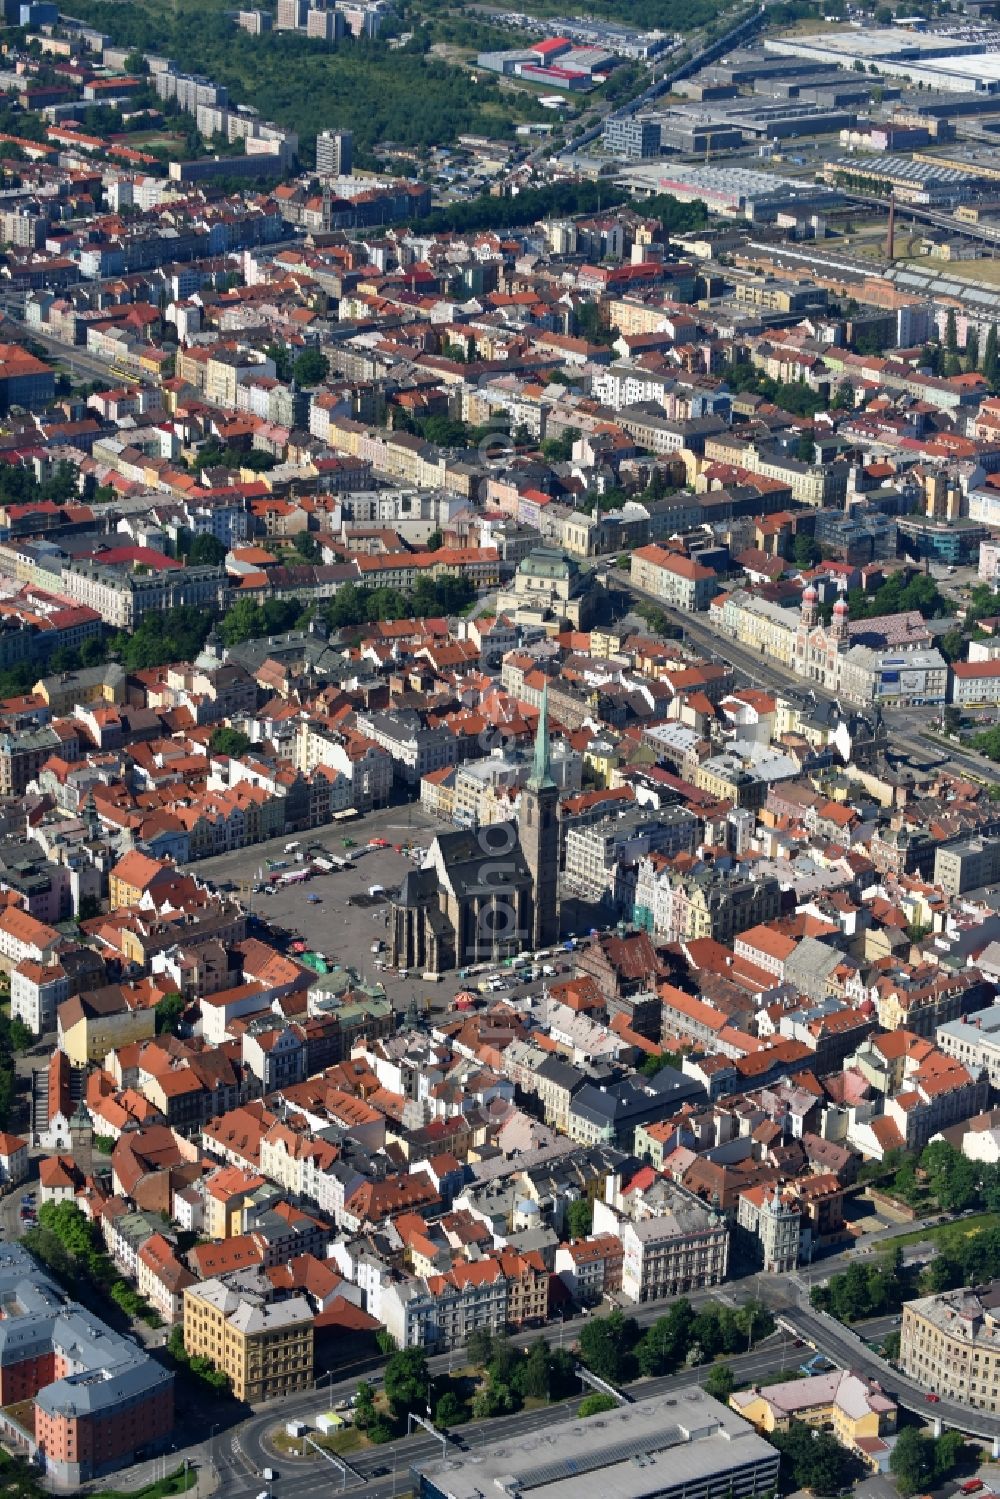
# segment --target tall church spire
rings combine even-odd
[[[547,683],[543,686],[532,769],[522,793],[519,817],[519,836],[526,863],[531,874],[533,894],[530,931],[524,934],[528,942],[536,951],[552,945],[559,937],[558,885],[559,873],[558,787],[551,773],[549,749],[548,702]]]
[[[536,736],[532,769],[527,785],[533,790],[556,786],[551,771],[548,719],[548,686],[546,680],[543,686]]]

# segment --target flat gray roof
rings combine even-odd
[[[554,1418],[543,1430],[500,1439],[493,1447],[415,1463],[414,1468],[447,1499],[481,1499],[484,1494],[543,1496],[547,1499],[578,1499],[582,1493],[600,1492],[602,1499],[636,1499],[665,1494],[703,1479],[761,1463],[777,1465],[778,1454],[745,1420],[694,1385],[582,1420]]]

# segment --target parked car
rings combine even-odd
[[[925,1399],[928,1403],[935,1404],[940,1403],[940,1396],[932,1392],[930,1392],[925,1395]]]

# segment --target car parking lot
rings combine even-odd
[[[474,974],[447,973],[434,983],[411,971],[404,977],[383,966],[386,952],[372,953],[373,944],[385,942],[388,910],[384,892],[396,888],[418,859],[402,851],[408,843],[414,851],[426,849],[435,835],[447,826],[426,816],[416,804],[383,809],[353,821],[328,825],[189,864],[189,872],[240,899],[252,916],[252,929],[266,937],[272,932],[277,945],[287,951],[297,939],[324,956],[330,967],[353,968],[363,984],[382,984],[396,1012],[403,1013],[414,1003],[420,1011],[446,1011],[461,991],[477,993],[482,984],[487,997],[518,997],[538,988],[544,976],[554,982],[569,975],[568,953],[542,964],[499,970],[479,966]],[[289,874],[304,867],[316,856],[351,860],[352,868],[314,874],[302,881],[260,889],[274,873]],[[267,870],[267,860],[279,862],[283,868]],[[368,847],[371,841],[385,842],[388,847]],[[299,863],[295,855],[310,856]]]
[[[424,982],[418,973],[401,980],[395,974],[377,969],[372,943],[386,939],[387,906],[383,895],[369,896],[371,888],[394,889],[415,861],[397,849],[408,843],[424,850],[443,825],[428,818],[417,805],[383,809],[352,821],[331,824],[189,864],[190,873],[236,895],[256,919],[275,931],[282,946],[298,937],[333,964],[354,968],[365,983],[382,982],[395,1010],[405,1011],[413,1000],[423,1009],[428,1003],[435,1009],[447,1008],[462,985],[456,974],[447,975],[436,985]],[[256,893],[252,889],[273,872],[288,873],[299,867],[295,855],[316,847],[328,855],[351,860],[352,868],[311,875],[310,879]],[[267,860],[279,861],[285,866],[281,871],[267,871]],[[368,848],[370,840],[385,840],[387,848]],[[286,851],[289,843],[298,843],[299,850]]]

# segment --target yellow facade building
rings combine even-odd
[[[203,1356],[228,1376],[235,1399],[253,1404],[311,1387],[314,1368],[314,1316],[306,1297],[296,1296],[280,1301],[272,1300],[273,1288],[262,1271],[246,1270],[197,1283],[184,1291],[183,1341],[189,1357]]]
[[[820,1428],[830,1428],[841,1445],[855,1452],[875,1470],[885,1470],[890,1448],[883,1439],[896,1431],[897,1406],[877,1382],[837,1367],[829,1372],[786,1383],[734,1392],[730,1397],[730,1406],[765,1435],[777,1431],[787,1431],[794,1420]]]

